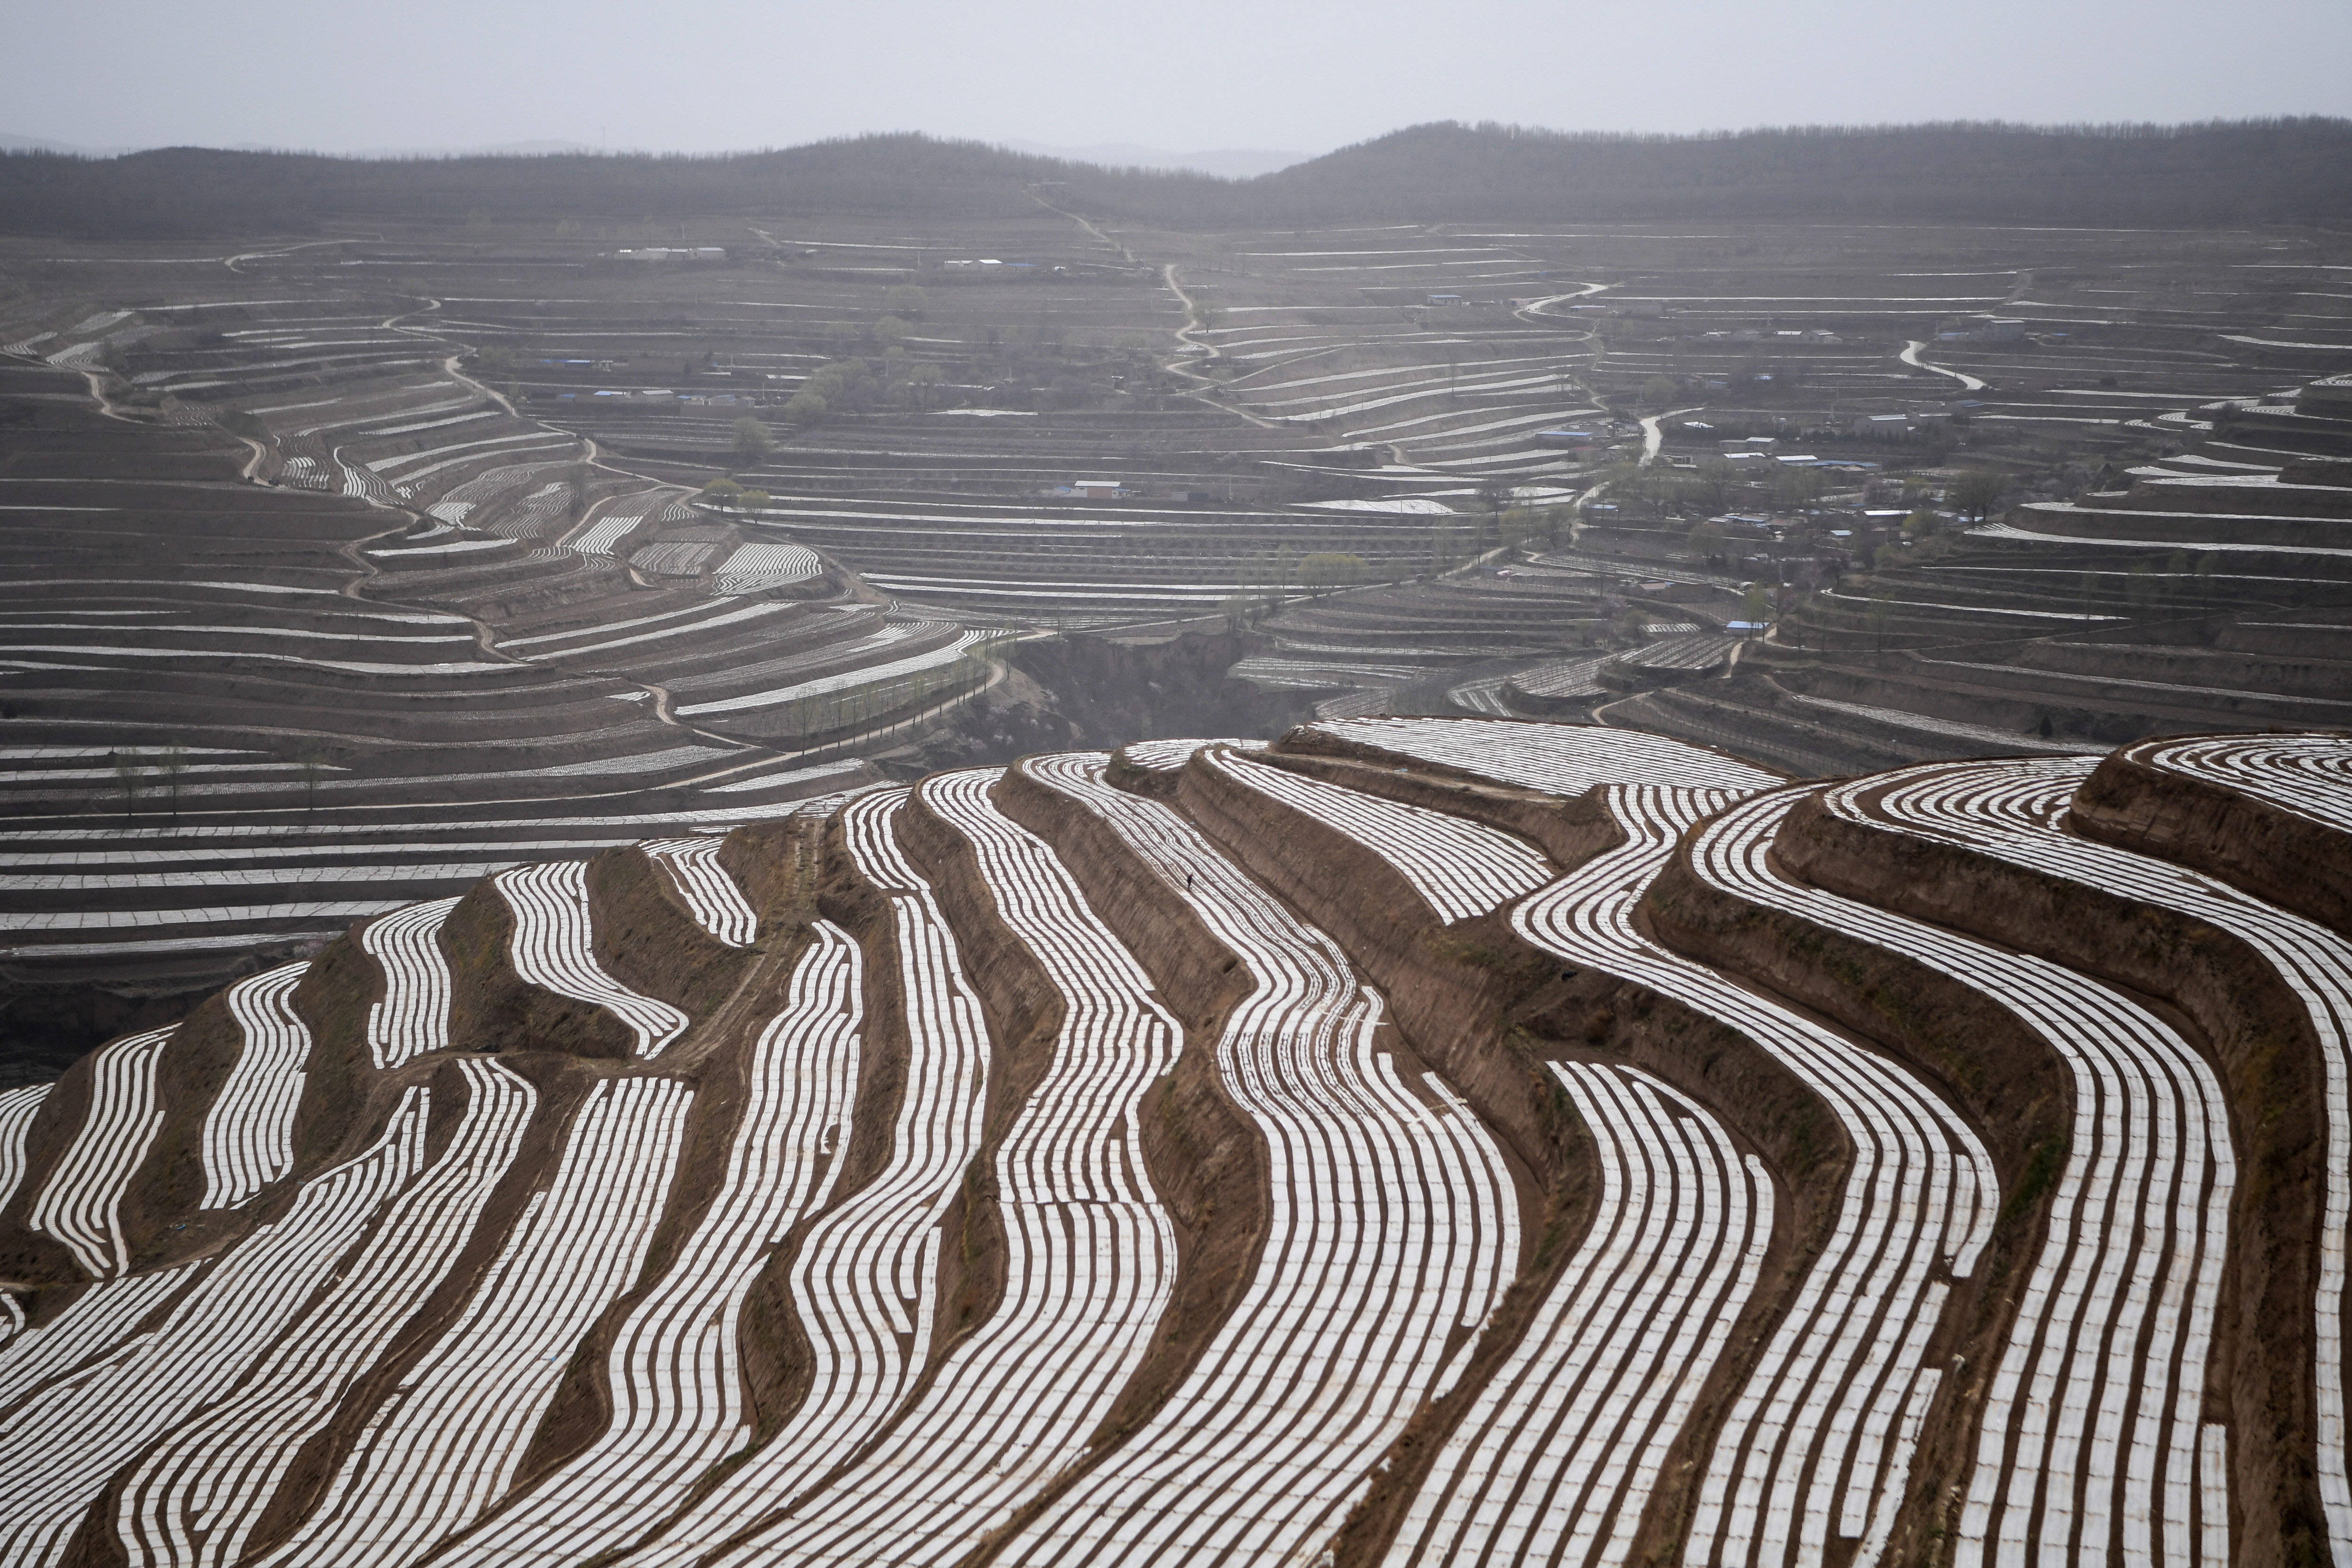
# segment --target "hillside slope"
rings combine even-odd
[[[777,821],[500,873],[457,899],[396,911],[0,1102],[0,1554],[17,1564],[992,1563],[1982,1562],[2020,1553],[2171,1564],[2305,1563],[2352,1548],[2341,1367],[2352,1133],[2352,746],[2338,735],[2182,737],[2116,755],[1933,763],[1822,784],[1643,733],[1476,719],[1379,718],[1312,724],[1269,746],[1168,740],[944,774]]]

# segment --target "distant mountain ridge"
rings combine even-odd
[[[1250,148],[1178,152],[1126,142],[1061,146],[1007,140],[1000,144],[1013,152],[1110,168],[1135,168],[1192,172],[1234,179],[1251,179],[1313,160],[1318,154],[1303,152]]]
[[[1054,181],[1057,203],[1108,220],[1178,225],[1283,226],[1359,221],[1554,222],[1654,220],[1966,221],[2182,227],[2317,223],[2352,217],[2352,120],[2304,118],[2174,126],[2032,127],[1974,122],[1873,128],[1800,128],[1697,136],[1585,134],[1451,122],[1415,126],[1244,181],[1182,169],[1116,168],[916,133],[866,135],[768,152],[711,155],[583,153],[370,159],[179,148],[96,160],[37,152],[0,154],[0,229],[129,237],[307,229],[327,219],[443,221],[478,210],[533,222],[572,217],[673,218],[796,212],[974,217],[1034,211],[1025,188]]]
[[[358,160],[437,158],[466,156],[532,156],[558,152],[591,153],[599,151],[589,143],[560,140],[540,140],[492,144],[428,147],[380,147],[346,150],[324,155]],[[78,157],[110,159],[152,150],[125,144],[96,146],[73,143],[0,131],[0,152],[44,152]],[[300,151],[259,143],[239,143],[218,151],[272,153]]]

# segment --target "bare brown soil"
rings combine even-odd
[[[1741,1147],[1759,1151],[1779,1176],[1780,1216],[1763,1276],[1673,1454],[1641,1539],[1646,1555],[1660,1559],[1680,1542],[1712,1437],[1833,1221],[1850,1148],[1813,1095],[1746,1039],[1643,988],[1568,969],[1517,936],[1503,911],[1445,926],[1398,872],[1361,844],[1193,761],[1181,773],[1180,799],[1202,829],[1311,923],[1330,933],[1382,990],[1401,1028],[1502,1138],[1517,1175],[1529,1250],[1454,1389],[1414,1416],[1338,1537],[1336,1563],[1348,1566],[1378,1563],[1445,1439],[1525,1333],[1533,1314],[1591,1228],[1598,1174],[1588,1133],[1544,1062],[1563,1058],[1631,1060],[1719,1110]],[[1579,862],[1622,839],[1613,821],[1590,796],[1563,800],[1316,757],[1300,768],[1355,786],[1377,778],[1381,794],[1464,813],[1457,795],[1483,796],[1480,815],[1536,830]]]
[[[818,867],[822,855],[826,822],[793,817],[737,828],[724,838],[717,856],[720,864],[740,884],[764,928],[779,909],[806,912],[814,907]]]
[[[452,973],[451,1041],[456,1050],[494,1051],[519,1048],[625,1061],[634,1056],[635,1035],[605,1008],[564,997],[521,980],[509,956],[516,924],[503,894],[487,879],[463,897],[440,929],[437,939]]]
[[[594,956],[607,972],[635,990],[677,1005],[696,1020],[705,1019],[733,992],[751,959],[749,950],[729,947],[705,931],[688,909],[666,873],[637,848],[627,846],[609,850],[588,862],[585,874],[593,915]]]
[[[366,1113],[377,1076],[366,1038],[369,1011],[386,998],[387,984],[381,966],[359,946],[356,926],[321,949],[290,998],[291,1008],[311,1031],[312,1040],[303,1096],[297,1112],[293,1140],[296,1172],[312,1170],[348,1141],[353,1118]]]
[[[2200,867],[2346,935],[2352,935],[2352,861],[2345,834],[2220,785],[2153,768],[2120,751],[2106,758],[2075,792],[2067,821],[2089,838]]]
[[[2326,1560],[2326,1526],[2311,1460],[2315,1424],[2312,1301],[2317,1270],[2316,1236],[2324,1212],[2325,1075],[2305,1009],[2273,969],[2244,944],[2201,921],[1944,845],[1855,823],[1816,808],[1781,836],[1783,860],[1815,883],[1992,941],[2042,955],[2145,998],[2159,998],[2219,1069],[2231,1107],[2238,1184],[2207,1386],[2208,1409],[2229,1412],[2235,1548],[2248,1563],[2315,1563]]]
[[[2013,1016],[1979,993],[1912,960],[1717,891],[1676,860],[1645,898],[1642,913],[1659,939],[1837,1025],[1876,1046],[1919,1075],[1932,1092],[1963,1111],[1995,1162],[2006,1198],[1990,1245],[1969,1280],[1958,1281],[1925,1359],[1950,1369],[1935,1397],[1911,1471],[1907,1503],[1889,1550],[1891,1562],[1944,1560],[1973,1460],[1981,1406],[2015,1312],[2014,1293],[2043,1242],[2051,1197],[2071,1131],[2072,1084],[2063,1062]],[[1803,831],[1792,819],[1782,842]]]

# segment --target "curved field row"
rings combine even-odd
[[[1604,796],[1627,841],[1519,906],[1513,926],[1544,951],[1651,988],[1742,1033],[1792,1072],[1835,1113],[1854,1150],[1833,1232],[1732,1407],[1709,1458],[1690,1533],[1689,1562],[1808,1562],[1840,1539],[1884,1542],[1909,1462],[1906,1413],[1935,1375],[1923,1359],[1949,1290],[1934,1273],[1968,1277],[1988,1240],[2000,1194],[1990,1158],[1975,1134],[1910,1073],[1800,1013],[1774,1003],[1641,936],[1633,912],[1688,827],[1733,803],[1727,792],[1665,786],[1609,786]]]
[[[424,1163],[428,1092],[418,1087],[406,1092],[379,1141],[363,1155],[306,1183],[286,1218],[257,1231],[182,1293],[159,1328],[79,1377],[53,1382],[0,1420],[0,1557],[22,1568],[51,1568],[108,1479],[142,1448],[230,1389],[291,1323],[394,1194]]]
[[[1681,784],[1748,792],[1775,787],[1782,779],[1729,758],[1664,736],[1555,724],[1434,718],[1383,717],[1319,722],[1309,729],[1352,744],[1503,782],[1563,795],[1576,794],[1599,784],[1670,779]]]
[[[2123,754],[2145,764],[2237,789],[2339,831],[2352,831],[2352,740],[2335,736],[2201,737],[2183,742],[2145,743]]]
[[[135,1568],[232,1564],[245,1559],[248,1536],[308,1440],[326,1427],[356,1380],[372,1369],[459,1258],[518,1152],[539,1102],[530,1082],[488,1059],[464,1058],[458,1062],[468,1087],[465,1116],[440,1157],[388,1203],[380,1223],[277,1342],[253,1364],[232,1397],[207,1406],[144,1456],[125,1479],[114,1519],[116,1535]],[[252,1249],[248,1243],[204,1282],[207,1290]],[[172,1390],[184,1398],[210,1391],[193,1379]]]
[[[83,1269],[100,1280],[121,1275],[130,1266],[120,1228],[120,1205],[163,1124],[164,1110],[156,1089],[159,1064],[177,1025],[119,1039],[94,1054],[90,1065],[90,1100],[84,1124],[37,1197],[28,1219],[28,1228],[62,1242]]]
[[[1586,1238],[1521,1339],[1445,1442],[1384,1560],[1390,1568],[1412,1568],[1471,1560],[1576,1564],[1625,1562],[1665,1458],[1756,1282],[1773,1227],[1773,1184],[1753,1155],[1743,1161],[1718,1124],[1698,1106],[1634,1069],[1552,1062],[1593,1139],[1602,1189]]]
[[[1045,970],[1065,1006],[1052,1061],[994,1155],[1008,1257],[1003,1304],[940,1367],[936,1379],[871,1453],[782,1523],[746,1538],[713,1563],[825,1561],[928,1563],[958,1562],[1048,1481],[1076,1459],[1149,1347],[1175,1281],[1176,1239],[1142,1163],[1136,1113],[1144,1089],[1172,1066],[1181,1028],[1151,995],[1150,977],[1085,903],[1075,881],[1043,841],[999,813],[986,796],[997,769],[937,775],[919,788],[919,799],[970,843],[998,915]]]
[[[908,799],[902,790],[867,796],[844,809],[843,829],[857,869],[889,905],[911,1051],[888,1164],[877,1178],[821,1218],[802,1244],[792,1270],[792,1295],[814,1362],[811,1388],[800,1406],[768,1441],[646,1544],[620,1560],[635,1568],[689,1564],[780,1511],[872,1438],[893,1415],[928,1357],[935,1330],[940,1215],[981,1144],[990,1042],[979,1003],[962,972],[961,950],[929,883],[916,872],[896,842],[894,825]]]
[[[698,925],[716,939],[731,947],[748,947],[756,936],[758,919],[737,883],[718,861],[721,838],[707,836],[651,841],[639,845],[640,851],[660,866]]]
[[[362,950],[377,960],[385,979],[385,996],[370,1006],[366,1036],[373,1062],[378,1070],[395,1069],[419,1054],[448,1049],[453,980],[437,934],[461,898],[456,896],[409,905],[359,927],[358,942]]]
[[[737,997],[674,1061],[564,1060],[563,1021],[499,1043],[513,1059],[448,1051],[447,904],[414,906],[353,932],[381,969],[288,965],[232,987],[224,1020],[244,1035],[215,1098],[156,1092],[186,1074],[161,1030],[83,1065],[90,1104],[30,1137],[41,1094],[0,1094],[0,1162],[27,1281],[0,1334],[0,1561],[239,1568],[349,1562],[457,1568],[755,1568],[767,1563],[1055,1565],[1351,1561],[1874,1566],[1923,1544],[1964,1564],[2087,1561],[2210,1567],[2262,1535],[2229,1473],[2245,1360],[2256,1301],[2302,1385],[2287,1427],[2236,1436],[2250,1478],[2287,1454],[2338,1542],[2352,1539],[2341,1322],[2352,1259],[2352,940],[2218,879],[2061,830],[2090,758],[1980,760],[1794,787],[1706,749],[1590,727],[1420,719],[1321,725],[1283,748],[1359,758],[1316,773],[1192,740],[962,771],[849,801],[823,827],[643,845],[696,921],[670,927],[698,955],[739,937]],[[2025,871],[2176,912],[2271,966],[2316,1035],[2319,1146],[2296,1230],[2230,1231],[2237,1176],[2224,1080],[2172,1016],[2075,968],[1986,941],[1793,879],[1788,813],[1817,796],[1849,852],[1966,888]],[[1347,951],[1204,834],[1307,831],[1423,930],[1511,913],[1491,1019],[1468,1020],[1463,1051],[1591,1040],[1507,1065],[1590,1136],[1591,1184],[1523,1237],[1519,1177],[1467,1101],[1412,1060]],[[1664,946],[1691,898],[1771,930],[1764,949],[1839,964],[1867,945],[2005,1009],[1996,1051],[2045,1050],[2058,1112],[2047,1187],[1984,1281],[2002,1186],[1971,1116],[1890,1055],[1737,976]],[[334,1146],[366,1151],[323,1172],[288,1158],[310,1018],[352,1027],[365,1011],[370,1057]],[[1752,1071],[1820,1112],[1835,1155],[1806,1188],[1801,1234],[1743,1107],[1683,1092]],[[520,950],[594,952],[587,878],[578,864],[499,873]],[[1323,771],[1605,841],[1568,874],[1499,827],[1324,782]],[[1164,1197],[1220,1223],[1200,1174],[1264,1184],[1242,1252],[1180,1246]],[[2251,1295],[2222,1265],[2273,1234],[2311,1249],[2313,1297]],[[1190,1025],[1230,1108],[1206,1141],[1169,1083]],[[763,942],[744,891],[814,860],[817,896],[864,941],[781,898]],[[109,1268],[96,1282],[24,1224],[51,1187]],[[186,1153],[202,1160],[146,1273],[154,1175]],[[981,981],[1034,1032],[992,1041]],[[1188,1332],[1185,1267],[1224,1313]],[[1509,1343],[1493,1343],[1492,1313],[1525,1264]],[[565,910],[514,894],[565,871]],[[2335,742],[2261,741],[2324,762]]]
[[[203,1138],[206,1187],[200,1208],[234,1207],[291,1170],[293,1121],[303,1092],[311,1041],[310,1030],[290,1008],[290,996],[310,967],[307,961],[282,966],[230,987],[224,998],[242,1034],[241,1051],[205,1118]]]
[[[605,1362],[612,1421],[587,1449],[442,1552],[436,1561],[456,1568],[521,1563],[567,1564],[641,1538],[677,1511],[698,1479],[752,1437],[740,1371],[744,1300],[778,1246],[803,1215],[824,1208],[840,1171],[859,1073],[863,967],[859,949],[839,928],[820,921],[792,979],[789,1006],[763,1030],[745,1071],[749,1093],[719,1191],[675,1263],[632,1309]]]
[[[1119,759],[1132,766],[1156,772],[1171,773],[1180,771],[1195,752],[1206,746],[1220,746],[1245,751],[1265,749],[1266,742],[1242,737],[1213,740],[1169,739],[1135,742],[1122,748],[1116,754]]]
[[[1490,1136],[1457,1107],[1443,1114],[1411,1095],[1374,1041],[1381,1008],[1328,938],[1299,923],[1171,809],[1108,788],[1102,758],[1076,754],[1023,763],[1029,776],[1097,816],[1249,970],[1256,988],[1234,1008],[1218,1044],[1218,1067],[1238,1107],[1264,1132],[1272,1166],[1272,1213],[1261,1259],[1243,1297],[1166,1405],[1005,1546],[1001,1561],[1020,1563],[1222,1562],[1237,1549],[1275,1561],[1314,1551],[1368,1483],[1366,1467],[1397,1435],[1418,1405],[1447,1390],[1476,1339],[1445,1354],[1454,1329],[1482,1326],[1518,1263],[1517,1197]]]
[[[1387,861],[1412,885],[1440,920],[1449,925],[1485,915],[1537,889],[1551,879],[1550,866],[1539,852],[1508,834],[1427,809],[1360,793],[1214,748],[1203,753],[1204,765],[1343,834]]]
[[[2320,1262],[2313,1303],[2316,1399],[2315,1469],[2332,1538],[2352,1542],[2352,1479],[2347,1479],[2343,1329],[2348,1230],[2352,1230],[2352,1171],[2343,1152],[2352,1147],[2352,942],[2308,919],[2273,907],[2217,878],[2066,833],[2058,826],[2074,789],[2092,768],[2088,759],[1928,766],[1831,790],[1825,798],[1833,811],[1851,820],[1948,842],[2099,890],[2181,912],[2222,930],[2252,947],[2296,993],[2320,1046],[2326,1145],[2324,1209],[2317,1238]]]
[[[1695,870],[1733,894],[1910,957],[1997,1001],[2056,1053],[2073,1075],[2076,1092],[2071,1145],[2051,1208],[2049,1228],[1986,1401],[1977,1461],[1962,1513],[1957,1560],[1964,1567],[2039,1550],[2153,1552],[2165,1562],[2193,1562],[2192,1500],[2200,1487],[2200,1412],[2236,1174],[2226,1107],[2214,1072],[2164,1020],[2116,992],[2043,959],[1995,948],[1925,924],[1783,881],[1767,860],[1773,836],[1798,796],[1784,791],[1734,809],[1699,830],[1689,854]],[[2147,1533],[2160,1520],[2167,1538],[2158,1544]]]
[[[289,1539],[256,1563],[367,1563],[389,1568],[415,1562],[452,1531],[462,1528],[507,1490],[579,1339],[640,1269],[669,1191],[694,1092],[675,1079],[635,1077],[604,1081],[575,1115],[561,1164],[549,1186],[535,1195],[461,1317],[403,1377],[333,1478],[317,1511]],[[467,1478],[463,1488],[447,1484],[452,1474]]]
[[[124,1343],[137,1324],[206,1268],[203,1261],[95,1282],[57,1317],[6,1342],[0,1361],[0,1432],[5,1432],[10,1407],[43,1384],[72,1371]]]
[[[690,1019],[674,1005],[635,992],[609,975],[596,959],[593,946],[593,919],[587,893],[585,863],[577,861],[548,862],[503,873],[492,879],[512,911],[515,925],[509,955],[518,976],[531,985],[607,1009],[636,1036],[635,1055],[654,1058],[688,1027]]]
[[[26,1143],[34,1118],[55,1085],[37,1082],[0,1092],[0,1207],[11,1200],[26,1172]]]

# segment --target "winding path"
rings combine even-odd
[[[1906,346],[1898,356],[1901,361],[1910,366],[1958,381],[1965,391],[1985,391],[1989,384],[1982,380],[1964,372],[1927,362],[1917,357],[1928,345],[1923,341],[1906,340]]]

